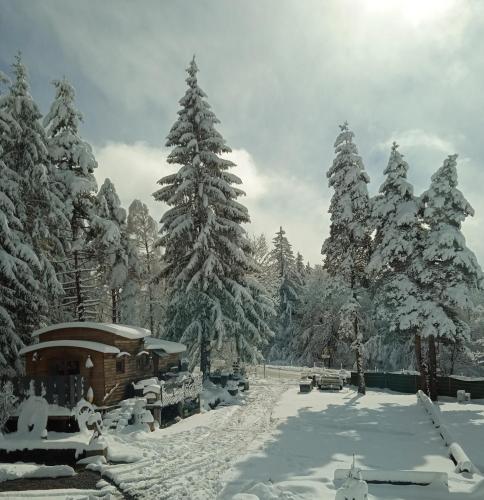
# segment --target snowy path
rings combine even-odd
[[[264,433],[272,429],[271,412],[277,401],[288,386],[281,383],[258,381],[253,382],[243,404],[225,407],[189,418],[169,428],[152,433],[138,433],[134,435],[124,435],[119,437],[120,444],[136,447],[136,451],[142,455],[142,459],[132,464],[112,465],[103,470],[103,474],[111,478],[123,491],[136,498],[151,499],[215,499],[222,488],[221,477],[233,463],[247,452],[253,442]]]

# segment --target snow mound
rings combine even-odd
[[[209,381],[205,381],[201,394],[201,406],[202,410],[208,411],[214,408],[219,405],[227,405],[235,403],[238,397],[230,395],[227,389],[213,383]]]
[[[64,465],[49,466],[18,462],[11,464],[0,464],[0,482],[24,478],[53,478],[74,476],[76,473],[72,467]]]

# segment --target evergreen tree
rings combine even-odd
[[[3,160],[4,156],[2,145],[5,138],[9,136],[11,127],[18,127],[13,118],[4,111],[0,105],[0,375],[13,376],[23,368],[17,353],[29,339],[22,315],[28,310],[28,317],[34,317],[37,312],[38,302],[37,297],[40,292],[40,284],[36,276],[40,271],[41,266],[39,260],[29,245],[23,242],[22,236],[24,229],[22,223],[17,214],[16,206],[21,188],[21,180],[18,174],[7,166]]]
[[[105,179],[97,195],[95,204],[96,212],[91,221],[94,238],[95,247],[97,251],[98,270],[101,283],[108,288],[111,301],[111,323],[120,323],[120,298],[121,290],[128,280],[129,264],[129,255],[133,250],[127,236],[126,225],[126,211],[122,207],[114,185],[109,179]]]
[[[393,143],[389,161],[384,173],[386,178],[373,202],[372,217],[376,231],[373,243],[372,254],[367,269],[368,273],[371,278],[377,318],[381,324],[384,336],[390,337],[382,340],[389,348],[383,350],[386,359],[395,359],[403,356],[395,351],[406,350],[411,338],[415,338],[417,365],[425,380],[425,366],[422,366],[420,339],[420,334],[427,312],[431,306],[426,299],[425,293],[418,284],[416,271],[421,254],[420,248],[423,235],[423,230],[418,212],[418,202],[413,193],[413,188],[407,179],[408,165],[398,150],[398,145]]]
[[[215,128],[218,120],[205,99],[206,95],[197,84],[198,69],[193,58],[188,68],[187,91],[180,101],[179,115],[168,136],[167,146],[173,148],[167,161],[181,166],[177,173],[161,178],[159,185],[164,186],[153,195],[157,200],[167,203],[170,207],[161,218],[160,244],[166,249],[160,278],[166,278],[169,288],[169,303],[167,311],[166,332],[169,337],[189,344],[192,356],[199,352],[201,370],[207,377],[210,370],[210,352],[213,345],[220,349],[225,342],[234,343],[239,357],[253,361],[261,359],[260,351],[272,333],[265,320],[272,309],[263,289],[251,275],[255,269],[250,253],[250,245],[242,225],[250,221],[247,209],[236,200],[244,193],[237,187],[242,181],[229,171],[234,164],[220,155],[230,151],[221,135]]]
[[[74,106],[75,92],[67,80],[54,81],[56,92],[54,101],[44,120],[48,138],[48,149],[51,164],[55,166],[65,212],[69,221],[67,233],[63,235],[67,258],[63,264],[63,284],[66,294],[64,304],[69,318],[81,321],[94,317],[93,307],[97,301],[92,297],[95,288],[93,272],[91,266],[92,252],[88,245],[88,234],[93,211],[93,201],[97,186],[93,173],[97,164],[89,144],[80,137],[79,129],[82,115]]]
[[[42,285],[35,297],[31,297],[35,304],[35,314],[31,314],[31,307],[27,308],[19,315],[20,323],[16,326],[27,336],[34,329],[50,321],[48,306],[64,293],[51,261],[62,256],[63,248],[61,240],[62,232],[67,224],[61,200],[57,196],[55,186],[55,174],[48,158],[45,132],[40,122],[41,114],[30,93],[26,68],[18,55],[13,66],[14,80],[2,101],[1,106],[5,113],[11,116],[15,124],[2,136],[3,158],[6,166],[17,174],[19,190],[16,199],[16,214],[23,228],[22,238],[26,244],[32,248],[40,263],[40,269],[33,269]]]
[[[299,252],[297,252],[295,262],[295,269],[301,283],[302,285],[305,281],[306,275],[307,275],[307,271],[302,254]]]
[[[276,335],[269,355],[270,359],[279,361],[285,360],[294,355],[293,349],[294,343],[294,318],[296,311],[299,289],[301,285],[301,280],[298,274],[295,260],[291,245],[288,240],[282,226],[273,239],[273,248],[270,254],[270,258],[273,271],[277,279],[277,284],[276,295],[273,300],[277,304]]]
[[[436,372],[437,368],[435,342],[436,338],[445,340],[453,344],[463,344],[469,337],[470,329],[467,318],[474,308],[473,295],[482,285],[482,271],[473,252],[468,249],[460,226],[468,216],[474,216],[474,210],[458,188],[456,161],[457,155],[451,155],[444,162],[443,166],[432,176],[430,188],[421,196],[421,206],[423,221],[427,228],[422,251],[423,262],[418,274],[421,284],[427,290],[429,297],[436,306],[427,319],[422,333],[428,339],[430,383],[431,398],[436,399]]]
[[[331,276],[341,280],[351,292],[351,297],[342,308],[342,314],[346,318],[341,333],[346,336],[351,332],[352,345],[356,355],[356,366],[358,374],[358,391],[364,395],[365,389],[363,362],[363,332],[361,326],[361,297],[365,283],[365,271],[368,260],[370,245],[369,213],[370,207],[367,185],[369,181],[361,158],[353,141],[354,134],[345,122],[335,142],[336,157],[327,174],[329,185],[334,191],[329,210],[331,217],[330,235],[323,244],[324,267]]]

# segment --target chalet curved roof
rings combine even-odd
[[[140,339],[148,336],[152,333],[146,329],[138,327],[119,324],[113,324],[93,322],[69,322],[65,323],[61,323],[48,326],[37,330],[32,333],[32,337],[37,337],[41,334],[58,330],[72,328],[93,329],[108,332],[118,336],[130,339]]]
[[[172,354],[185,352],[187,349],[186,345],[179,343],[165,340],[149,336],[144,339],[144,345],[145,349],[150,350],[162,350],[168,354]]]
[[[85,349],[100,352],[106,354],[117,354],[121,351],[117,347],[97,342],[77,340],[56,340],[43,342],[24,347],[18,352],[21,355],[47,348],[62,347],[69,347]]]

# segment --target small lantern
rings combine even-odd
[[[90,355],[88,355],[85,363],[85,367],[89,369],[93,368],[94,366],[94,365],[90,357]]]

